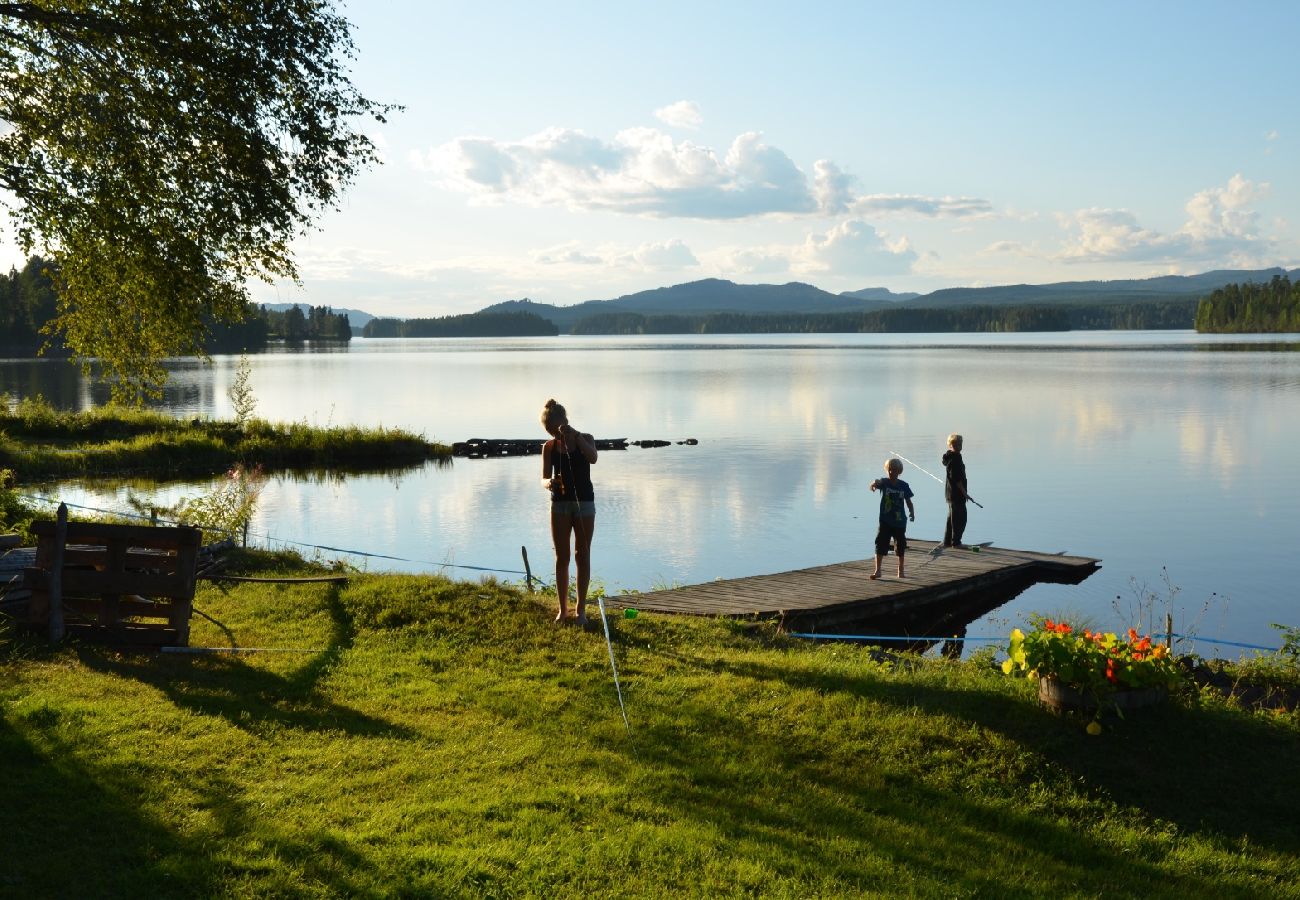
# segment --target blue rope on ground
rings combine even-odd
[[[972,642],[983,641],[1006,641],[1006,638],[983,637],[909,636],[857,635],[848,635],[813,633],[792,633],[788,636],[811,639],[840,640],[878,641],[899,641],[903,642],[936,641]]]
[[[364,557],[406,562],[442,568],[453,568],[518,575],[529,575],[524,571],[422,560],[276,538],[265,534],[254,534],[264,540],[307,548]],[[790,633],[791,637],[820,640],[884,641],[908,642],[929,641],[973,642],[1000,642],[1008,640],[1002,637],[967,637],[856,635],[809,633]],[[1173,637],[1185,640],[1276,653],[1281,652],[1279,648],[1177,633],[1173,633]],[[179,523],[133,513],[126,513],[67,502],[69,507],[148,521]],[[27,499],[54,504],[66,501],[35,495],[17,494]],[[546,587],[546,581],[536,576],[532,577],[540,584]]]
[[[266,541],[357,556],[406,562],[442,568],[446,567],[507,574],[526,575],[524,571],[422,560],[323,545],[313,544],[278,538],[265,534],[250,533],[250,536],[260,538]],[[72,508],[162,524],[177,525],[181,523],[156,517],[99,508],[36,495],[18,494],[26,499],[53,504],[63,503]],[[542,581],[534,576],[535,580]]]

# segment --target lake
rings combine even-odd
[[[985,508],[972,507],[967,541],[1101,558],[1103,569],[1078,586],[1038,584],[969,626],[970,636],[1001,637],[1030,612],[1081,617],[1108,629],[1127,627],[1148,591],[1176,604],[1175,631],[1198,633],[1197,653],[1236,656],[1241,650],[1204,639],[1278,646],[1272,621],[1299,626],[1296,512],[1300,502],[1300,356],[1295,335],[1236,339],[1181,332],[1073,332],[1005,335],[814,335],[364,340],[332,352],[276,351],[250,357],[258,415],[269,419],[406,428],[447,443],[473,438],[544,438],[537,415],[548,396],[567,405],[572,423],[599,438],[698,440],[699,445],[603,452],[594,471],[599,509],[593,554],[595,574],[613,592],[800,568],[870,556],[878,503],[867,487],[893,452],[940,476],[946,435],[963,433],[971,493]],[[344,557],[362,568],[431,571],[476,578],[481,567],[517,580],[526,546],[535,572],[550,578],[548,508],[537,457],[465,461],[413,471],[332,479],[271,478],[252,529],[256,540],[338,558],[340,549],[374,554]],[[162,407],[180,416],[233,416],[228,394],[239,357],[217,357],[211,364],[174,360]],[[0,392],[41,394],[60,407],[79,408],[105,400],[106,392],[60,361],[0,361]],[[942,486],[912,465],[902,474],[916,493],[915,538],[941,539],[946,514]],[[79,484],[41,487],[41,493],[100,508],[122,509],[126,490],[118,485]],[[163,499],[201,492],[199,484],[134,487]]]

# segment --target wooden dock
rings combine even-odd
[[[937,615],[971,595],[1029,581],[1079,583],[1101,566],[1098,559],[1062,554],[1049,554],[987,546],[978,550],[945,548],[935,542],[909,539],[905,579],[896,578],[896,557],[886,557],[879,581],[869,579],[874,560],[866,559],[779,573],[724,580],[647,593],[622,595],[607,601],[612,605],[650,612],[725,617],[778,618],[791,627],[826,626],[913,613],[928,608]]]

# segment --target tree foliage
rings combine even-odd
[[[46,0],[28,3],[0,3],[0,116],[9,126],[0,137],[0,188],[6,191],[18,241],[25,253],[37,248],[57,262],[58,315],[51,327],[79,357],[99,356],[124,395],[162,384],[161,356],[200,352],[207,322],[238,319],[246,309],[248,279],[298,278],[289,245],[376,156],[374,145],[353,124],[367,117],[382,122],[390,107],[363,98],[349,80],[347,66],[353,52],[349,26],[328,0],[261,0],[251,3],[199,0]]]
[[[430,337],[555,336],[559,328],[542,317],[529,312],[481,313],[435,318],[421,318],[404,320],[379,318],[370,320],[363,329],[363,335],[369,338]]]
[[[1276,275],[1266,285],[1249,282],[1242,284],[1231,284],[1215,291],[1201,301],[1197,311],[1195,323],[1198,332],[1227,333],[1300,332],[1300,280],[1294,283],[1285,275]]]

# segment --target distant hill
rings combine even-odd
[[[1019,305],[1023,304],[1058,305],[1087,303],[1091,305],[1115,303],[1138,304],[1147,301],[1195,300],[1230,283],[1268,283],[1275,275],[1288,274],[1282,267],[1258,270],[1220,270],[1189,276],[1161,276],[1145,279],[1064,282],[1041,285],[1024,284],[973,288],[952,288],[939,290],[904,302],[904,306],[918,308]],[[1300,270],[1292,270],[1293,279]]]
[[[794,282],[782,285],[759,284],[755,285],[739,284],[718,278],[698,281],[625,295],[609,300],[591,300],[573,306],[559,307],[527,300],[507,301],[483,308],[482,313],[530,312],[552,321],[565,333],[583,318],[602,314],[628,312],[646,315],[700,314],[728,312],[749,314],[863,312],[892,306],[889,301],[834,294],[804,283]]]
[[[916,292],[904,292],[896,293],[884,288],[866,288],[861,290],[841,292],[840,296],[851,297],[866,300],[873,300],[893,302],[901,302],[917,298],[923,295]]]

